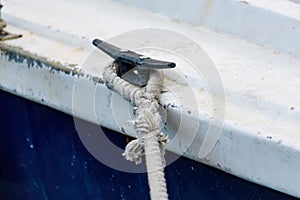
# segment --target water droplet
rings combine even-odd
[[[73,157],[71,158],[76,159],[76,156],[74,155],[71,156]]]
[[[34,147],[34,145],[32,143],[30,146],[30,149],[33,149]]]
[[[59,190],[59,186],[55,186],[56,189]]]
[[[129,190],[131,187],[131,185],[128,185]]]
[[[194,167],[192,166],[191,165],[191,170],[194,171]]]
[[[69,164],[72,166],[74,166],[74,163],[72,162]]]

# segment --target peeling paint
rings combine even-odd
[[[9,62],[22,63],[26,63],[28,67],[29,68],[33,67],[40,68],[49,68],[51,73],[63,72],[65,74],[80,77],[84,77],[92,81],[96,84],[96,83],[100,83],[102,84],[105,82],[101,79],[103,78],[93,76],[86,74],[82,71],[80,69],[73,67],[77,65],[78,64],[67,64],[65,65],[57,61],[50,61],[46,58],[26,51],[19,47],[15,47],[2,43],[0,45],[1,56],[5,56],[6,58]]]

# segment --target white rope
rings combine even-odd
[[[142,163],[142,156],[146,156],[146,163],[148,175],[148,179],[150,191],[151,200],[164,200],[168,199],[166,184],[164,173],[165,162],[164,155],[164,148],[168,141],[168,137],[160,131],[160,124],[161,118],[158,112],[159,103],[158,102],[163,82],[163,76],[160,70],[151,70],[149,80],[145,88],[138,87],[118,77],[116,73],[116,64],[114,63],[104,69],[103,76],[107,86],[117,92],[136,106],[136,113],[135,128],[138,138],[128,143],[123,154],[124,157],[128,160],[133,161],[137,164]]]

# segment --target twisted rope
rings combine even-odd
[[[136,120],[135,121],[135,128],[138,138],[128,143],[123,154],[124,157],[128,160],[133,161],[138,164],[142,163],[142,156],[146,156],[146,162],[151,199],[156,200],[164,200],[168,199],[166,184],[164,173],[165,162],[164,155],[164,148],[168,141],[168,137],[160,131],[160,124],[161,118],[158,112],[159,103],[158,102],[163,82],[163,77],[161,71],[155,70],[151,70],[149,80],[147,86],[143,88],[138,87],[118,77],[116,73],[116,63],[113,63],[105,68],[103,74],[107,87],[117,92],[127,100],[134,104],[136,112],[135,113]]]

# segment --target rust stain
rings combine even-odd
[[[79,47],[74,50],[78,52],[84,51],[84,48],[83,47]]]
[[[82,47],[78,47],[74,49],[70,52],[72,53],[76,53],[74,54],[84,51],[84,48]]]
[[[204,88],[200,88],[199,91],[199,93],[201,93],[205,91],[205,89]]]
[[[133,140],[131,137],[127,136],[125,136],[126,144],[127,144]]]
[[[211,9],[213,2],[213,0],[207,0],[207,2],[203,11],[203,13],[200,19],[200,24],[203,24],[205,22],[208,15]]]

